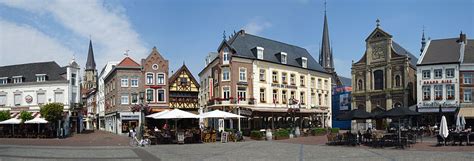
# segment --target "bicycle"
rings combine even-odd
[[[131,145],[129,146],[135,147],[139,146],[143,147],[151,145],[151,141],[147,138],[143,139],[143,137],[140,141],[136,136],[133,136],[131,139],[129,144]]]

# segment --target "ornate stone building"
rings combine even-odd
[[[381,110],[388,110],[394,107],[407,107],[416,104],[416,66],[417,58],[398,44],[392,38],[393,36],[381,29],[377,19],[377,26],[371,34],[366,39],[366,50],[362,58],[358,61],[352,64],[352,82],[353,86],[352,99],[352,108],[364,108],[369,112]],[[381,129],[381,120],[377,120],[376,127]]]

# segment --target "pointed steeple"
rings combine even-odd
[[[96,66],[94,56],[92,44],[91,39],[90,41],[88,55],[86,65],[86,70],[95,70],[96,68]]]
[[[424,27],[423,25],[422,36],[421,47],[420,52],[420,56],[422,54],[426,44],[424,31]]]
[[[325,8],[324,19],[323,34],[322,41],[319,58],[319,64],[327,71],[331,73],[335,72],[334,71],[334,65],[331,47],[330,44],[328,27],[326,11],[326,9]],[[326,7],[326,2],[325,5]]]

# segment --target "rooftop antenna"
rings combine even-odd
[[[376,23],[376,27],[379,28],[380,24],[380,21],[377,17]]]
[[[125,50],[124,54],[126,57],[130,57],[129,56],[128,52],[131,51],[127,49],[128,50]]]

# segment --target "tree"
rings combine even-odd
[[[0,121],[2,121],[7,120],[11,118],[10,115],[10,111],[6,110],[8,111],[0,111]]]
[[[48,103],[40,108],[40,113],[43,118],[50,122],[57,122],[58,120],[62,120],[63,116],[63,112],[64,106],[62,103]]]
[[[31,114],[31,112],[23,111],[20,112],[20,117],[19,117],[22,121],[23,122],[28,121],[26,120],[30,120],[34,118]]]

